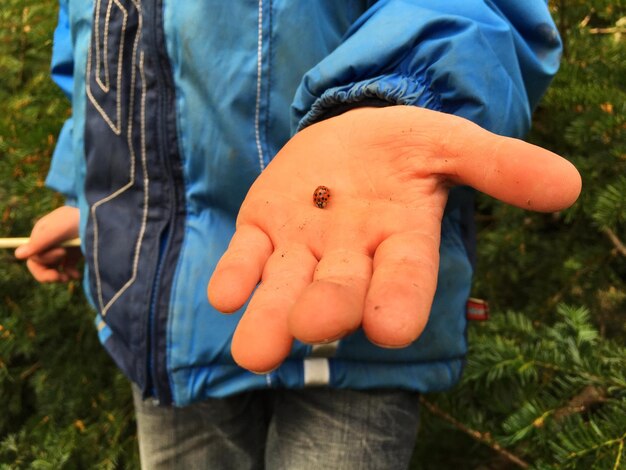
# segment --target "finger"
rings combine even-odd
[[[451,159],[439,158],[439,164],[450,167],[443,172],[450,174],[457,183],[465,184],[509,204],[526,209],[547,212],[557,211],[568,207],[575,202],[581,191],[581,177],[575,167],[565,159],[547,150],[520,140],[501,136],[491,133],[468,121],[461,118],[443,115],[446,119],[453,118],[454,124],[450,125],[441,141],[443,152]]]
[[[75,273],[69,272],[65,268],[65,264],[67,260],[67,249],[58,247],[32,256],[28,259],[26,264],[28,269],[36,280],[43,283],[54,282],[66,282],[72,279],[76,279],[75,274],[78,274],[77,270],[74,268]]]
[[[409,232],[393,235],[381,243],[376,251],[374,259],[374,271],[366,299],[363,317],[363,328],[370,341],[380,346],[394,348],[406,346],[418,338],[426,325],[436,287],[439,259],[439,239],[438,232],[434,231],[432,235],[427,232]]]
[[[32,275],[38,282],[43,283],[62,282],[66,282],[70,279],[67,274],[53,267],[43,264],[41,264],[32,258],[30,258],[26,261],[26,265]]]
[[[57,247],[46,251],[40,252],[32,256],[30,258],[39,264],[45,265],[49,267],[54,267],[62,264],[65,259],[67,255],[67,250],[61,247]]]
[[[261,283],[255,292],[235,331],[232,343],[232,355],[236,362],[242,367],[257,373],[263,373],[274,369],[286,358],[291,349],[293,338],[287,326],[288,313],[303,290],[311,281],[317,260],[306,247],[298,245],[285,250],[275,251],[268,259]]]
[[[218,263],[208,285],[207,292],[210,303],[220,312],[231,313],[242,307],[250,296],[261,278],[265,264],[273,249],[272,243],[268,236],[258,227],[250,225],[243,225],[237,229],[226,252]]]
[[[339,250],[324,254],[315,271],[314,282],[304,289],[289,315],[288,321],[290,332],[300,341],[311,344],[331,342],[348,334],[357,329],[361,323],[365,297],[372,273],[372,260],[367,254],[354,251]]]

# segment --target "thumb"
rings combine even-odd
[[[54,210],[43,217],[35,224],[31,233],[30,238],[27,243],[17,248],[14,253],[18,259],[25,259],[54,247],[68,240],[78,236],[79,213],[75,207],[63,206]]]
[[[17,259],[23,260],[42,253],[61,244],[64,238],[60,238],[44,232],[37,233],[33,232],[27,242],[15,249],[14,254]]]
[[[453,178],[459,183],[468,185],[506,203],[525,209],[543,212],[552,212],[564,209],[574,204],[580,194],[582,183],[580,174],[572,164],[563,158],[543,148],[515,139],[495,135],[478,128],[482,134],[475,139],[467,140],[469,144],[463,157],[457,160]]]
[[[28,243],[18,246],[14,252],[14,256],[18,259],[25,259],[31,256],[34,252],[29,242],[26,242]]]
[[[518,139],[496,135],[467,120],[455,116],[440,114],[439,118],[446,122],[448,130],[441,142],[444,158],[437,159],[442,167],[442,173],[457,183],[467,185],[506,203],[525,209],[543,212],[551,212],[564,209],[574,204],[580,194],[582,183],[580,174],[571,163],[558,155],[545,149]]]

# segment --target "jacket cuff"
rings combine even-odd
[[[336,116],[354,108],[363,107],[382,107],[396,105],[409,105],[427,108],[438,111],[442,111],[442,105],[439,96],[433,93],[429,83],[423,80],[395,73],[388,75],[383,75],[358,82],[327,89],[321,96],[314,101],[309,110],[298,123],[297,132],[317,122]]]

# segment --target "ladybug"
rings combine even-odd
[[[313,196],[313,202],[317,207],[322,209],[326,207],[330,198],[330,191],[328,187],[324,186],[318,186],[315,190]]]

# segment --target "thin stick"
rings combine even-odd
[[[505,449],[496,442],[487,434],[470,428],[466,426],[437,406],[433,403],[429,401],[422,396],[420,396],[420,401],[430,412],[448,422],[461,431],[467,434],[476,440],[486,445],[507,459],[507,460],[521,468],[528,468],[529,464]]]
[[[612,230],[608,228],[601,229],[607,236],[611,241],[616,249],[621,255],[626,256],[626,246]]]
[[[0,238],[0,249],[9,249],[16,248],[29,242],[29,237],[15,237],[13,238]],[[76,247],[80,246],[80,238],[75,238],[66,241],[60,244],[60,246],[65,247]]]

